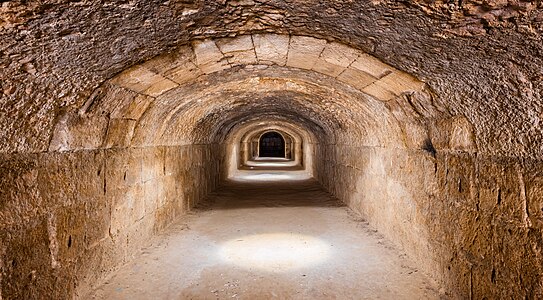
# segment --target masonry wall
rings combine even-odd
[[[47,295],[52,299],[65,299],[77,294],[81,296],[89,291],[90,286],[106,274],[128,260],[143,247],[152,235],[169,224],[177,217],[181,216],[218,184],[220,159],[215,155],[217,145],[180,146],[116,149],[11,155],[0,158],[0,221],[0,284],[0,294],[19,299],[36,299]]]
[[[318,155],[323,158],[317,166],[318,178],[327,189],[343,201],[418,263],[421,271],[429,273],[442,284],[444,292],[453,298],[464,299],[537,299],[543,297],[543,235],[543,174],[541,161],[479,156],[475,153],[456,151],[438,151],[435,156],[423,150],[394,149],[329,145],[319,149]]]

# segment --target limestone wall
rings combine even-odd
[[[418,263],[421,271],[430,273],[439,280],[448,296],[461,299],[516,299],[520,298],[537,299],[542,297],[543,259],[542,227],[543,205],[543,162],[535,160],[523,160],[515,158],[481,156],[474,153],[459,151],[438,151],[435,156],[425,150],[394,149],[329,145],[319,149],[318,155],[324,158],[318,166],[319,180],[335,195],[357,212],[382,234],[392,241]]]
[[[4,156],[0,160],[0,226],[4,228],[0,232],[0,294],[12,299],[38,299],[46,296],[55,299],[65,299],[77,294],[81,295],[88,291],[89,286],[110,271],[129,259],[144,246],[151,236],[183,214],[217,185],[220,160],[218,145],[193,145],[189,146],[161,146],[157,147],[60,152]]]

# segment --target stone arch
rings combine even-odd
[[[259,149],[258,156],[261,158],[270,158],[274,157],[281,158],[286,158],[286,145],[287,141],[285,137],[278,131],[271,130],[265,132],[261,134],[258,140],[259,145],[258,148]]]

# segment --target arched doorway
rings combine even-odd
[[[280,157],[285,158],[285,143],[284,139],[280,133],[272,131],[264,134],[260,137],[259,144],[259,157]]]

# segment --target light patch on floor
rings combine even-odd
[[[307,267],[325,262],[330,254],[329,246],[322,240],[310,236],[288,233],[274,233],[270,234],[262,234],[247,236],[228,241],[221,246],[220,251],[221,258],[226,262],[240,266],[249,269],[256,269],[273,272],[282,272]]]
[[[302,181],[310,179],[311,175],[307,172],[305,170],[299,171],[263,170],[265,171],[252,170],[248,171],[244,170],[238,170],[233,176],[228,179],[233,181],[244,182],[258,181],[265,182],[292,181]]]

